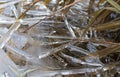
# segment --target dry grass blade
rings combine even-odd
[[[101,4],[105,2],[105,0],[99,0],[99,3],[97,4]]]
[[[100,14],[103,10],[101,10],[97,11],[94,15],[94,17],[90,20],[82,34],[81,39],[83,37],[92,25],[96,19]]]
[[[120,5],[115,2],[116,1],[110,0],[106,0],[117,9],[120,11]]]
[[[26,12],[28,12],[38,1],[39,3],[39,0],[35,0],[28,9],[23,12],[18,18],[18,19],[22,19],[26,14]]]
[[[118,13],[120,13],[120,11],[113,7],[105,7],[104,9],[112,11]]]
[[[91,53],[87,56],[80,58],[83,59],[88,59],[90,57],[96,58],[97,57],[101,58],[104,57],[109,54],[117,51],[120,50],[120,45],[115,46],[109,47],[99,51]]]
[[[48,6],[48,4],[52,1],[50,0],[44,0],[46,6]]]
[[[115,22],[110,22],[103,24],[96,25],[96,27],[94,29],[98,31],[101,31],[111,29],[120,28],[120,21],[113,21]]]

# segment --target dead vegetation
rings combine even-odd
[[[120,75],[120,19],[120,0],[35,0],[31,1],[23,0],[10,1],[4,0],[6,1],[0,1],[0,47],[0,51],[5,55],[4,57],[0,55],[0,64],[2,64],[6,70],[5,71],[0,68],[0,73],[6,77],[6,71],[10,77],[66,77],[119,77]],[[5,62],[2,63],[2,59],[7,56],[4,60],[9,60],[9,63]],[[15,73],[15,75],[12,74]]]

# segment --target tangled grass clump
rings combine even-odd
[[[2,1],[2,0],[0,2],[0,52],[1,50],[0,57],[0,76],[5,77],[120,77],[120,36],[120,0],[6,0]]]

